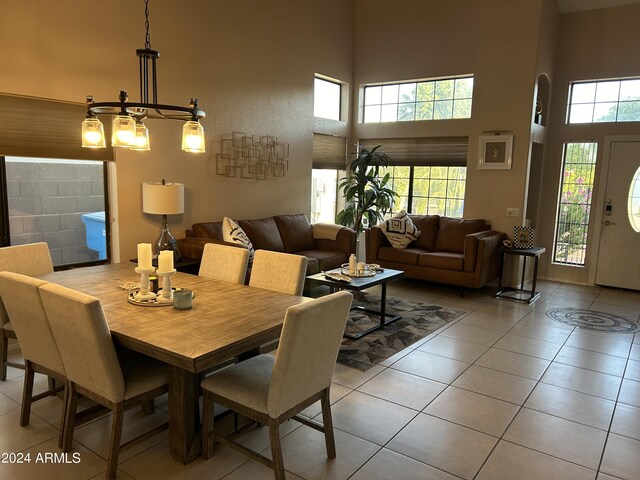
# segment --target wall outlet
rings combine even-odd
[[[506,216],[509,217],[519,217],[520,215],[520,210],[519,208],[515,208],[509,207],[506,211]]]

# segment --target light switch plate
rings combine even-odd
[[[520,209],[518,208],[509,207],[506,211],[506,216],[509,217],[519,217],[520,215]]]

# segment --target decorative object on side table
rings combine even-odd
[[[534,243],[533,234],[533,227],[514,226],[514,233],[513,248],[532,248]]]
[[[512,160],[513,134],[495,134],[493,135],[481,135],[479,142],[479,169],[511,169]]]
[[[174,260],[179,260],[181,256],[176,240],[170,232],[168,228],[167,219],[167,215],[174,214],[182,214],[184,211],[184,185],[180,183],[168,183],[163,179],[161,183],[153,182],[143,182],[143,212],[149,214],[162,215],[162,229],[159,236],[153,246],[154,255],[158,255],[160,251],[169,250],[173,252],[174,256]]]

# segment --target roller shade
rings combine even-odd
[[[313,133],[313,169],[329,169],[344,170],[346,167],[347,151],[347,139],[343,137],[323,134]]]
[[[97,149],[81,148],[81,125],[86,113],[86,105],[29,97],[0,94],[0,155],[45,158],[113,161],[113,148]],[[106,118],[102,120],[106,137],[110,139],[111,122]]]
[[[380,144],[382,146],[377,150],[390,156],[390,165],[415,166],[467,166],[468,137],[420,137],[418,138],[390,138],[360,139],[360,145],[367,148],[372,148]]]

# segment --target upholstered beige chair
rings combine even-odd
[[[305,279],[307,264],[307,257],[303,256],[263,250],[257,250],[255,253],[249,284],[250,286],[296,295],[302,295]]]
[[[135,443],[138,439],[131,440],[124,445],[120,444],[125,410],[136,405],[141,405],[168,391],[167,384],[167,366],[150,358],[127,350],[121,352],[120,359],[116,352],[100,301],[96,298],[58,285],[49,283],[41,286],[39,290],[46,313],[67,374],[68,388],[63,438],[63,451],[68,452],[72,446],[78,397],[79,393],[113,411],[111,439],[107,461],[107,479],[116,479],[119,452]],[[167,423],[150,432],[155,433],[168,427]],[[145,433],[142,437],[146,437],[151,433]]]
[[[203,457],[211,458],[214,441],[219,441],[274,469],[276,480],[285,478],[279,431],[279,424],[291,418],[324,433],[328,458],[336,457],[329,397],[330,387],[336,360],[352,300],[351,293],[342,291],[292,307],[287,310],[276,356],[260,355],[208,376],[201,384],[204,398],[203,411]],[[213,408],[214,402],[226,406],[264,425],[268,425],[273,461],[214,432],[214,421]],[[312,421],[296,416],[300,411],[318,400],[321,400],[323,423],[324,427]]]
[[[57,393],[65,383],[65,369],[42,304],[38,288],[48,282],[16,273],[3,271],[0,275],[0,295],[3,299],[4,307],[10,318],[25,360],[25,372],[20,420],[20,425],[25,426],[29,424],[31,406],[32,402]],[[44,374],[56,378],[59,382],[60,387],[48,390],[38,395],[33,396],[34,372]],[[61,419],[61,432],[63,423]]]
[[[204,248],[198,276],[239,284],[244,284],[249,257],[249,249],[211,243],[207,243]]]
[[[45,242],[39,242],[37,243],[0,248],[0,271],[7,271],[19,273],[30,276],[37,276],[54,271],[49,251],[48,246]],[[24,368],[24,365],[11,363],[7,363],[8,338],[16,339],[16,335],[13,328],[12,324],[9,320],[1,300],[0,301],[0,380],[6,380],[7,365],[19,368]]]

